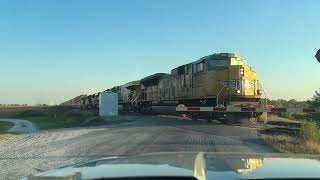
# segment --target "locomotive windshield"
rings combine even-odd
[[[212,60],[207,60],[207,65],[208,69],[212,70],[213,69],[223,69],[228,67],[229,65],[229,60],[227,59],[210,59]]]

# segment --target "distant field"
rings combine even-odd
[[[95,112],[78,109],[73,108],[61,107],[13,107],[15,108],[10,107],[6,108],[0,108],[0,118],[12,118],[29,120],[35,124],[39,129],[47,129],[66,128],[71,127],[90,126],[99,125],[105,122],[97,116]]]
[[[8,130],[12,127],[14,126],[14,124],[10,122],[4,122],[0,121],[0,133],[6,132]]]

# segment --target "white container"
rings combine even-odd
[[[117,116],[118,114],[118,94],[110,91],[107,91],[100,93],[99,100],[99,116]]]

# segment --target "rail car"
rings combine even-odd
[[[188,106],[226,106],[253,107],[259,107],[263,106],[261,99],[262,94],[256,72],[247,64],[245,58],[238,54],[234,53],[216,53],[201,58],[193,62],[172,69],[170,74],[166,73],[157,73],[139,80],[130,82],[120,86],[116,86],[107,90],[110,90],[119,94],[119,102],[125,111],[150,111],[152,106],[174,106],[181,104]],[[99,93],[82,97],[82,107],[91,108],[98,108],[98,101]],[[261,119],[263,113],[241,113],[241,115],[234,113],[228,113],[229,119],[246,119],[250,118]],[[223,114],[214,113],[219,116]]]

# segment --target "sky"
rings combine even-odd
[[[172,69],[182,64],[189,63],[209,54],[223,52],[237,52],[244,56],[249,64],[257,73],[261,84],[267,93],[267,97],[273,99],[290,99],[305,100],[311,98],[315,90],[320,89],[320,65],[313,56],[320,47],[320,25],[319,21],[320,13],[320,1],[316,0],[301,1],[289,0],[223,0],[219,1],[207,0],[73,0],[0,0],[0,104],[15,103],[39,104],[57,104],[81,94],[92,94],[133,80],[137,80],[157,72],[168,72]]]

